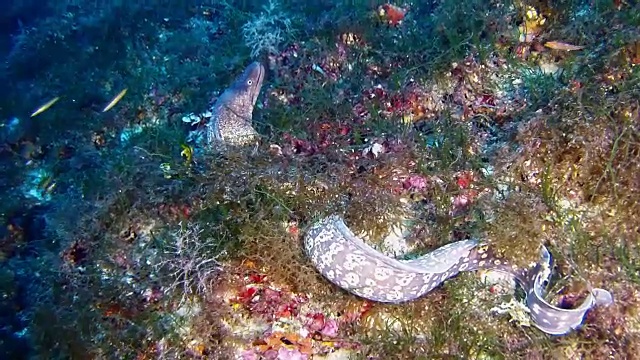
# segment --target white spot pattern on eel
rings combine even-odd
[[[551,267],[551,257],[546,248],[542,249],[541,262],[528,271],[519,271],[503,260],[496,259],[480,249],[480,243],[475,240],[464,240],[445,245],[417,259],[406,261],[398,260],[385,256],[366,244],[352,233],[340,216],[332,215],[317,222],[308,231],[304,240],[305,252],[319,272],[333,283],[353,294],[374,301],[393,303],[399,303],[414,300],[426,294],[447,279],[453,277],[461,271],[471,271],[483,268],[503,272],[513,276],[527,291],[527,307],[532,310],[530,314],[535,326],[546,333],[556,335],[565,334],[580,326],[587,311],[596,305],[607,305],[613,302],[612,294],[602,289],[592,289],[588,296],[579,307],[572,309],[563,309],[552,305],[543,298]]]
[[[317,222],[310,228],[304,239],[305,252],[313,264],[323,276],[336,285],[356,295],[374,301],[393,303],[407,302],[423,296],[446,280],[463,271],[472,271],[480,269],[489,269],[503,272],[513,277],[526,289],[527,296],[526,300],[534,325],[547,334],[562,335],[580,326],[587,311],[597,305],[607,305],[613,302],[613,296],[606,290],[594,288],[580,306],[574,309],[561,309],[546,302],[543,297],[549,278],[552,258],[546,248],[542,248],[541,261],[528,271],[518,270],[502,260],[497,260],[481,249],[478,240],[465,240],[445,245],[417,259],[407,261],[397,260],[386,256],[367,245],[352,233],[340,216],[332,215]],[[247,145],[257,134],[251,124],[252,112],[263,81],[264,67],[256,62],[251,64],[221,96],[212,109],[213,115],[208,134],[210,147],[216,142],[233,145]]]

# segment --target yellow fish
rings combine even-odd
[[[191,161],[193,157],[193,148],[190,146],[185,144],[181,144],[182,151],[181,151],[180,155],[184,157],[185,157],[186,164],[187,163],[191,163]]]
[[[59,97],[55,97],[55,98],[42,105],[32,113],[30,117],[32,117],[36,116],[45,111],[58,101],[61,98]]]
[[[106,106],[102,111],[103,112],[105,112],[109,110],[115,106],[124,96],[126,93],[128,89],[126,88],[125,88],[109,102]]]
[[[558,41],[549,41],[544,44],[545,47],[558,50],[570,51],[574,51],[584,49],[584,46],[582,46],[574,45]]]

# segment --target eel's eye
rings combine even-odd
[[[251,79],[250,78],[247,82],[247,83],[249,86],[253,85],[253,80]]]

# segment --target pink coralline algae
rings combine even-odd
[[[310,357],[306,354],[301,353],[299,350],[295,349],[288,349],[284,347],[282,347],[278,350],[277,355],[277,359],[280,360],[306,360]]]
[[[337,336],[338,332],[338,324],[335,320],[331,319],[327,319],[324,315],[320,313],[307,315],[307,320],[305,324],[306,327],[309,331],[319,333],[324,337],[333,337]]]
[[[332,319],[328,319],[325,323],[323,328],[321,330],[321,334],[326,337],[336,337],[338,334],[338,325],[337,321]]]
[[[426,178],[420,175],[412,174],[403,182],[403,189],[417,190],[419,191],[427,188],[428,182]]]
[[[259,360],[260,356],[253,350],[245,350],[240,354],[240,358],[243,360]]]

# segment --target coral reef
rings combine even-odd
[[[27,21],[17,22],[18,6],[1,17],[12,21],[0,77],[8,84],[0,100],[0,319],[0,358],[368,359],[465,358],[502,359],[533,358],[636,358],[640,342],[638,276],[640,268],[639,113],[640,16],[632,1],[464,1],[444,0],[414,3],[299,1],[231,1],[156,7],[94,3],[75,7],[53,1]],[[615,305],[589,312],[581,329],[563,337],[550,337],[496,310],[518,298],[472,273],[457,276],[416,302],[397,305],[369,303],[332,286],[315,271],[302,250],[301,238],[314,220],[335,212],[344,214],[348,225],[378,249],[410,258],[456,240],[485,238],[500,256],[522,265],[537,259],[538,245],[545,244],[554,255],[559,283],[549,300],[565,307],[575,304],[590,285],[613,291]],[[260,146],[223,153],[201,153],[188,134],[207,125],[206,110],[254,57],[269,68],[252,121],[261,138]],[[108,111],[101,111],[124,88],[127,94]],[[389,229],[403,233],[403,243],[390,242]],[[48,109],[30,118],[39,106],[59,97]]]

